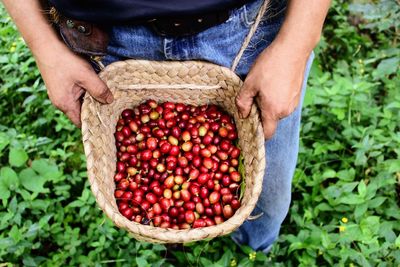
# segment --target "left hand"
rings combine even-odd
[[[301,94],[301,90],[305,68],[309,54],[305,53],[296,52],[290,47],[286,47],[285,45],[274,42],[260,54],[253,65],[236,99],[237,106],[243,118],[248,117],[255,97],[260,108],[264,135],[266,139],[270,139],[274,134],[279,120],[291,114],[298,105]]]

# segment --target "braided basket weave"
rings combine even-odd
[[[108,217],[119,227],[125,229],[133,235],[136,239],[156,243],[184,243],[227,234],[239,227],[249,216],[255,206],[261,191],[265,164],[264,138],[258,112],[254,105],[248,119],[240,119],[235,104],[235,97],[242,84],[240,79],[232,70],[209,63],[191,61],[183,62],[157,62],[141,60],[128,60],[111,64],[104,69],[100,75],[114,94],[115,101],[109,105],[103,105],[94,100],[90,95],[86,94],[82,108],[82,129],[84,149],[87,159],[88,175],[92,191],[96,198],[98,204]],[[117,120],[123,109],[133,107],[148,99],[153,99],[160,102],[169,101],[195,105],[212,104],[220,105],[233,116],[238,129],[239,145],[244,159],[245,175],[244,180],[246,185],[241,207],[236,212],[233,217],[221,224],[209,227],[184,230],[165,229],[136,223],[129,220],[120,214],[114,195],[115,186],[113,177],[115,173],[116,159],[116,149],[114,135]]]

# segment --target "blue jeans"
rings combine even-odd
[[[262,1],[257,0],[232,11],[229,18],[225,23],[215,26],[195,35],[187,37],[171,38],[160,37],[145,26],[119,26],[111,28],[111,38],[108,50],[108,54],[103,60],[104,65],[129,58],[153,60],[202,60],[212,62],[223,66],[230,67],[243,42],[255,18]],[[250,245],[253,249],[267,251],[278,236],[281,225],[288,212],[291,196],[291,183],[295,168],[298,154],[300,121],[302,98],[299,105],[291,115],[283,119],[279,123],[274,137],[265,143],[266,155],[266,170],[264,178],[262,193],[253,214],[263,214],[259,218],[253,221],[246,221],[232,236],[237,243]],[[252,64],[256,58],[273,40],[280,28],[284,18],[285,1],[278,1],[282,3],[272,8],[264,17],[237,67],[236,71],[243,79],[247,74]],[[311,55],[307,65],[303,86],[303,95],[305,90],[308,73],[314,56]]]

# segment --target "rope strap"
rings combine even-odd
[[[245,50],[249,44],[251,40],[251,39],[256,31],[258,26],[261,21],[262,18],[269,6],[270,1],[268,0],[264,0],[263,4],[262,4],[256,17],[255,21],[250,29],[248,34],[244,40],[242,46],[234,60],[232,64],[231,69],[233,71],[235,71],[242,56]]]

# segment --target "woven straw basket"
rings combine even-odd
[[[242,84],[240,78],[230,69],[209,63],[195,61],[177,62],[158,62],[142,60],[129,60],[114,63],[108,66],[100,73],[100,77],[104,80],[113,93],[115,100],[111,105],[103,105],[94,100],[90,95],[86,94],[82,108],[82,129],[84,149],[87,159],[88,175],[92,191],[100,207],[105,213],[117,226],[126,230],[139,240],[157,243],[183,243],[195,241],[227,234],[238,228],[250,215],[255,206],[261,191],[265,165],[265,154],[263,133],[259,115],[257,109],[253,106],[249,117],[245,119],[240,119],[235,102],[235,98]],[[232,115],[237,126],[239,139],[238,145],[244,158],[245,175],[244,179],[246,186],[241,206],[230,219],[219,225],[201,228],[182,230],[166,229],[136,223],[129,220],[120,214],[114,195],[115,186],[113,177],[116,169],[116,150],[114,134],[118,117],[125,108],[132,108],[148,99],[153,99],[159,102],[171,101],[194,105],[213,104],[219,105]]]

